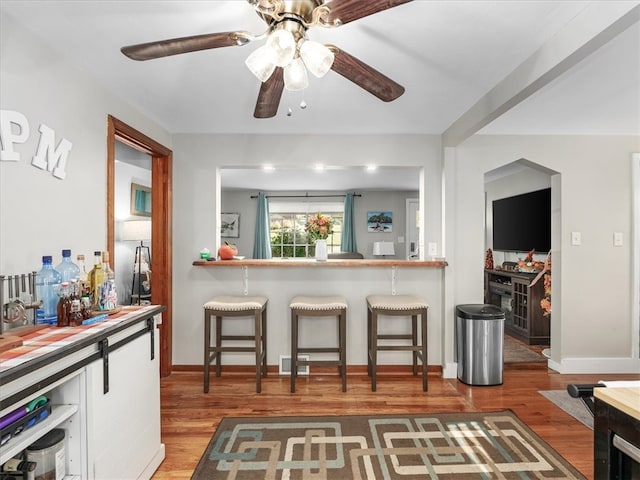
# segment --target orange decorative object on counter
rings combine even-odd
[[[238,251],[236,246],[225,241],[225,244],[221,246],[218,250],[218,255],[221,260],[231,260],[237,255]]]

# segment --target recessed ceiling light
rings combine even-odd
[[[320,164],[316,164],[314,168],[315,170],[320,172],[325,170],[325,169],[324,165]]]
[[[275,169],[275,167],[271,165],[265,165],[261,168],[265,171],[274,171]]]
[[[375,165],[368,165],[366,168],[367,171],[370,172],[376,171],[378,167]]]

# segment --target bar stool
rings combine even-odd
[[[417,362],[419,358],[422,363],[422,373],[423,391],[427,391],[427,372],[428,368],[427,359],[427,314],[429,306],[424,300],[419,297],[411,295],[371,295],[366,297],[367,304],[368,344],[368,373],[371,378],[371,385],[372,391],[376,392],[376,379],[377,359],[379,351],[412,351],[412,360],[413,374],[417,376]],[[398,317],[402,316],[411,317],[411,334],[378,334],[379,315]],[[380,344],[378,340],[412,340],[410,345],[398,345]],[[421,316],[421,343],[418,342],[417,316]]]
[[[345,298],[341,296],[296,296],[290,301],[291,320],[291,393],[295,393],[295,384],[298,366],[327,365],[333,365],[338,366],[342,381],[342,391],[346,392],[346,317],[347,303]],[[300,347],[298,341],[299,321],[301,317],[327,317],[332,316],[337,317],[338,335],[338,347]],[[297,355],[306,353],[338,353],[338,360],[299,360]]]
[[[209,392],[209,372],[211,363],[215,361],[216,371],[216,377],[221,375],[221,353],[226,352],[255,352],[256,374],[256,392],[261,393],[261,377],[267,375],[267,325],[267,308],[268,298],[260,296],[216,296],[204,305],[204,393]],[[222,319],[236,319],[241,317],[254,317],[254,335],[222,335]],[[256,343],[252,346],[222,346],[223,341],[239,342],[252,340]],[[216,320],[215,337],[215,345],[211,347],[211,321],[214,316]]]

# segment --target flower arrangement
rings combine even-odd
[[[551,306],[551,256],[549,252],[546,260],[544,264],[544,273],[543,281],[544,289],[544,297],[540,300],[540,305],[543,311],[543,316],[550,316],[552,311]]]
[[[544,294],[545,296],[541,299],[540,304],[543,311],[543,316],[547,316],[551,315],[551,276],[548,272],[544,276]]]
[[[330,216],[322,215],[319,211],[318,213],[310,217],[305,226],[305,232],[306,230],[310,242],[314,242],[319,239],[326,239],[329,235],[333,233],[334,220]]]

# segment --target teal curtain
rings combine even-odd
[[[346,252],[357,252],[356,233],[354,219],[354,193],[347,193],[345,197],[342,232],[341,243],[341,251]]]
[[[272,257],[271,251],[270,234],[269,209],[268,198],[263,193],[259,193],[257,200],[257,210],[255,228],[255,234],[253,254],[253,259],[271,259]]]

